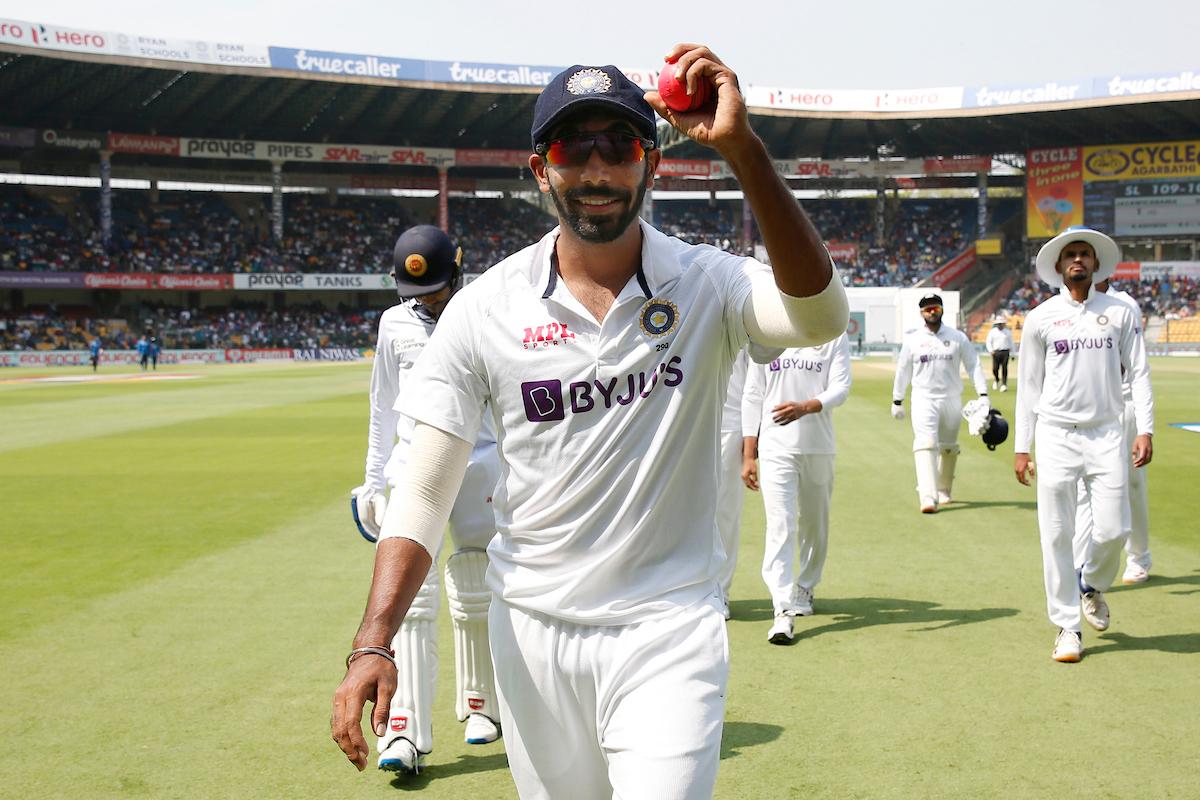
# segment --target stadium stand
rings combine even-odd
[[[358,311],[342,307],[334,311],[315,305],[269,310],[260,304],[239,304],[224,308],[189,309],[164,305],[122,310],[117,317],[92,318],[88,309],[32,309],[0,317],[0,350],[85,350],[93,338],[100,336],[105,349],[132,349],[143,331],[152,330],[167,349],[369,347],[374,345],[379,311]]]

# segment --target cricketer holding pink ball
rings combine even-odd
[[[723,560],[714,520],[721,410],[734,357],[748,342],[777,347],[821,343],[841,335],[849,318],[846,296],[821,239],[774,168],[763,144],[750,127],[735,74],[704,46],[679,45],[667,56],[713,82],[719,102],[704,112],[677,114],[610,66],[573,66],[552,80],[535,104],[530,164],[540,189],[554,199],[561,225],[535,244],[497,264],[454,297],[416,367],[399,405],[416,423],[404,480],[385,517],[367,609],[354,644],[360,649],[388,642],[429,567],[485,408],[491,408],[501,459],[501,474],[494,500],[498,533],[489,546],[490,634],[508,756],[519,795],[524,798],[692,800],[711,797],[717,773],[729,659],[716,575]],[[636,216],[659,163],[654,111],[695,140],[716,149],[737,175],[773,261],[774,273],[757,261],[667,237]],[[368,751],[360,726],[364,703],[375,702],[371,725],[383,726],[396,671],[385,658],[361,657],[352,662],[334,697],[332,735],[351,762],[365,767]],[[531,350],[522,346],[522,331],[542,324],[555,335]]]

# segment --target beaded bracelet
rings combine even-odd
[[[346,658],[346,667],[348,668],[353,661],[364,655],[375,655],[386,658],[394,663],[395,655],[395,651],[389,648],[373,646],[367,646],[353,649]]]

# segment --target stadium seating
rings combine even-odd
[[[152,328],[165,349],[216,349],[236,347],[288,348],[343,347],[367,348],[375,344],[379,311],[331,310],[313,306],[291,306],[281,310],[268,310],[260,305],[242,305],[226,308],[185,309],[166,306],[145,306],[121,312],[124,316],[107,318],[65,317],[58,310],[32,308],[0,317],[0,350],[56,349],[85,350],[93,338],[99,335],[105,348],[111,350],[132,349],[141,333]]]

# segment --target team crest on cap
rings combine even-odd
[[[567,81],[566,88],[569,93],[576,95],[607,93],[612,87],[612,80],[604,71],[594,68],[588,68],[575,73]]]
[[[651,299],[643,308],[640,318],[640,322],[643,332],[652,337],[661,337],[669,334],[674,331],[677,325],[679,313],[676,305],[669,301]]]
[[[414,278],[418,278],[424,275],[428,269],[428,263],[424,256],[418,253],[414,253],[409,255],[405,260],[405,269],[408,274]]]

